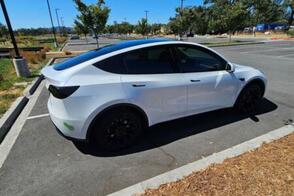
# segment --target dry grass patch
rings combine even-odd
[[[17,97],[21,96],[25,86],[16,86],[14,85],[15,83],[26,82],[30,83],[34,78],[38,76],[40,69],[45,65],[48,60],[46,59],[40,58],[37,63],[29,63],[29,68],[32,74],[32,76],[28,78],[17,77],[15,71],[13,64],[11,59],[0,59],[0,119],[2,116],[7,110]]]
[[[216,195],[221,196],[238,195],[259,196],[261,195],[290,196],[294,195],[294,134],[292,134],[283,138],[264,145],[256,150],[248,152],[237,157],[228,159],[221,164],[215,164],[202,171],[195,172],[179,181],[162,185],[158,189],[148,190],[143,195],[147,196],[154,195]]]

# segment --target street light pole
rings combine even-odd
[[[10,21],[7,11],[4,1],[5,0],[0,0],[0,2],[3,12],[6,22],[9,32],[12,42],[15,52],[15,58],[13,58],[13,61],[17,75],[22,77],[26,77],[30,76],[30,72],[28,68],[28,66],[26,60],[21,57],[18,49],[14,34]]]
[[[56,15],[56,16],[58,27],[57,27],[59,34],[60,32],[60,25],[58,11],[61,9],[57,8],[55,9]]]
[[[58,46],[56,36],[56,34],[53,21],[52,17],[51,10],[49,2],[49,0],[47,0],[48,9],[50,17],[52,28],[53,33],[54,37],[54,42],[56,48]]]

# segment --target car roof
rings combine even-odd
[[[124,49],[141,45],[156,43],[162,42],[175,41],[171,39],[140,39],[138,40],[125,41],[115,44],[109,45],[93,50],[64,61],[60,63],[54,65],[54,69],[59,71],[62,70],[69,68],[86,61],[106,54]]]

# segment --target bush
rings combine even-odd
[[[49,44],[44,44],[43,46],[43,50],[46,52],[48,52],[52,50],[52,46]]]
[[[67,55],[71,55],[72,53],[70,51],[64,50],[64,54]]]
[[[42,50],[38,52],[33,52],[25,51],[21,52],[21,55],[29,62],[27,63],[36,64],[46,59],[46,52],[43,50]]]
[[[291,37],[294,37],[294,29],[291,29],[287,31],[287,35]]]
[[[58,44],[62,44],[68,39],[65,37],[57,37],[57,42]]]

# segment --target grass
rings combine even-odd
[[[175,196],[179,195],[222,195],[226,196],[245,195],[293,195],[294,191],[294,133],[280,139],[263,145],[256,150],[247,152],[239,156],[225,160],[222,164],[215,164],[203,170],[195,172],[184,178],[175,182],[162,185],[157,189],[149,189],[142,195],[147,196],[171,195]]]
[[[230,42],[226,42],[210,43],[200,43],[202,44],[210,47],[214,47],[229,46],[244,45],[258,44],[262,44],[262,42],[247,42],[243,41],[245,42],[237,41],[234,41]]]
[[[54,39],[49,35],[46,35],[42,36],[17,36],[16,39],[18,47],[43,47],[47,50],[45,51],[56,51],[60,48],[54,46]],[[12,44],[10,40],[6,38],[1,38],[0,41],[0,49],[1,47],[3,48],[12,47]],[[65,37],[63,37],[57,36],[57,41],[59,46],[63,45],[65,42],[67,38]]]
[[[34,63],[29,63],[29,68],[31,72],[32,76],[28,78],[18,77],[16,75],[13,64],[11,59],[4,58],[6,59],[0,59],[0,118],[4,114],[17,97],[21,96],[26,86],[15,86],[15,83],[23,82],[27,82],[30,83],[33,79],[39,75],[39,72],[41,68],[45,65],[48,60],[46,59],[39,59]]]

